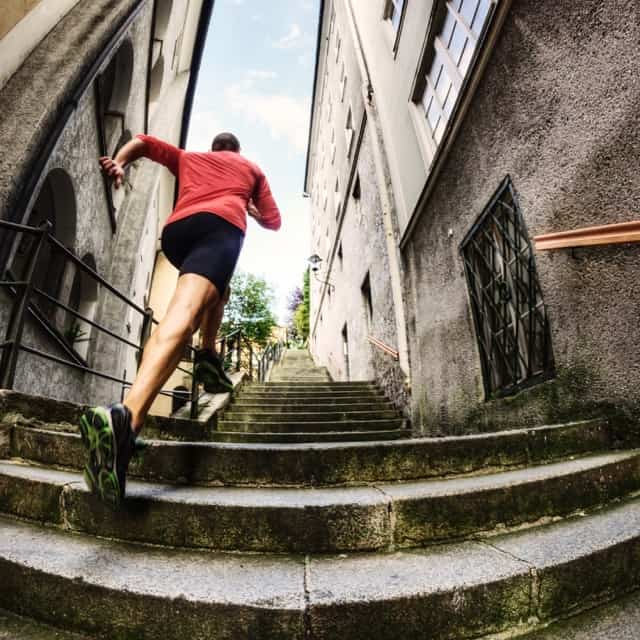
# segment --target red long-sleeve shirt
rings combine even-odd
[[[247,226],[247,203],[251,198],[261,215],[260,223],[263,227],[277,231],[281,225],[280,213],[271,193],[266,177],[258,166],[238,153],[227,151],[205,152],[188,152],[152,136],[138,135],[137,137],[145,143],[145,157],[166,166],[178,178],[178,197],[174,210],[166,220],[166,224],[173,222],[199,212],[211,212],[223,218],[232,224],[245,231]]]

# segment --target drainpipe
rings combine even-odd
[[[364,80],[362,88],[366,114],[373,131],[373,156],[382,209],[382,215],[389,262],[398,343],[399,363],[406,377],[406,386],[410,389],[410,376],[409,355],[403,294],[401,260],[397,235],[394,222],[396,210],[389,170],[387,165],[380,122],[375,100],[375,95],[360,36],[355,20],[351,0],[347,0],[345,4],[347,12],[348,23],[350,28],[360,72]]]

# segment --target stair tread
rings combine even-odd
[[[304,556],[207,553],[153,548],[48,530],[34,525],[0,518],[0,565],[7,576],[10,566],[26,567],[46,575],[54,575],[67,581],[157,598],[180,599],[185,602],[219,602],[282,610],[301,610],[305,608],[305,586],[308,606],[320,608],[311,624],[322,623],[322,607],[334,606],[345,607],[352,603],[372,603],[453,592],[463,593],[479,585],[489,587],[518,577],[528,586],[533,579],[532,569],[539,571],[552,567],[569,572],[572,564],[581,560],[592,563],[595,556],[625,543],[637,544],[640,539],[640,501],[633,500],[590,515],[492,538],[490,543],[471,541],[421,549],[389,553],[346,554],[326,556],[310,554],[305,577]],[[325,615],[335,615],[335,609],[325,609]],[[548,587],[542,582],[539,595]]]
[[[591,469],[601,468],[634,458],[640,458],[640,449],[599,454],[517,469],[479,475],[394,483],[375,483],[368,486],[311,488],[281,487],[211,487],[166,485],[132,480],[127,483],[127,495],[136,498],[179,503],[230,505],[252,508],[272,507],[295,508],[340,504],[388,504],[390,500],[406,500],[459,495],[518,485],[567,476]],[[81,475],[71,472],[37,466],[10,460],[0,462],[0,476],[11,476],[59,486],[72,485],[73,489],[85,490]]]
[[[65,631],[41,624],[33,620],[14,615],[0,610],[0,640],[91,640],[87,636]]]

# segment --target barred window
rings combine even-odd
[[[539,282],[532,248],[511,180],[507,177],[462,243],[461,249],[480,354],[486,397],[505,395],[553,376],[554,370],[549,324]]]
[[[432,153],[438,147],[458,100],[479,42],[496,4],[496,0],[448,0],[441,3],[435,13],[432,41],[428,51],[414,97],[415,102],[422,105]]]

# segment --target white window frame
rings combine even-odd
[[[455,119],[464,90],[474,71],[475,63],[482,48],[483,41],[495,15],[499,0],[474,0],[477,4],[474,17],[485,2],[488,6],[486,15],[479,30],[473,32],[460,13],[461,0],[437,0],[433,10],[422,59],[414,85],[410,102],[410,111],[417,134],[420,149],[427,167],[431,166],[450,129],[451,124]],[[459,28],[465,37],[460,59],[456,62],[452,57],[449,48]],[[429,120],[430,111],[423,103],[425,94],[429,95],[429,105],[440,115],[434,127]],[[449,42],[444,42],[443,35],[445,26],[450,23],[455,18],[455,26],[449,36]],[[430,75],[435,68],[433,64],[437,58],[442,64],[435,85]],[[440,79],[445,77],[445,73],[451,86],[442,95]],[[472,52],[466,59],[466,68],[461,70],[460,65],[470,45],[473,47]]]
[[[386,25],[387,34],[394,57],[396,56],[409,0],[385,0],[383,15],[383,19]],[[398,11],[398,20],[397,25],[393,25],[393,16]]]

